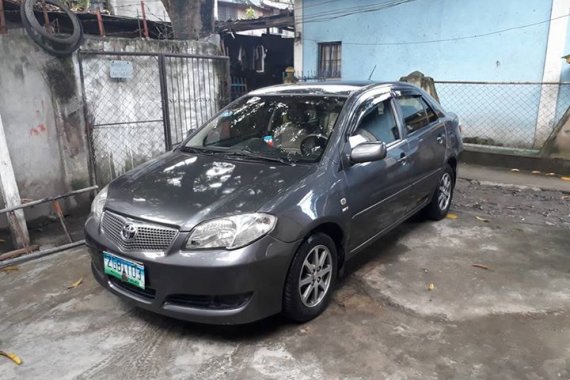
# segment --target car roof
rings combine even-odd
[[[395,85],[410,85],[406,83],[396,82],[353,81],[324,81],[322,82],[306,82],[291,84],[276,85],[255,90],[249,93],[249,95],[325,95],[348,96],[360,90],[385,86],[389,88]]]

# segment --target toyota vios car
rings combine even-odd
[[[327,83],[275,86],[255,91],[233,102],[173,150],[136,168],[112,182],[97,195],[85,227],[86,242],[90,250],[93,274],[100,284],[118,296],[142,308],[173,317],[203,323],[234,324],[251,322],[280,312],[295,321],[307,321],[317,316],[327,307],[336,281],[346,262],[375,240],[421,210],[431,219],[441,220],[448,211],[453,194],[458,156],[462,148],[457,116],[447,112],[424,91],[405,83]]]

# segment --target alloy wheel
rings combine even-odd
[[[330,287],[332,276],[332,257],[329,248],[323,245],[317,245],[311,249],[305,259],[301,268],[301,272],[299,278],[299,286],[298,288],[302,303],[308,307],[314,307],[320,304],[325,297]]]
[[[451,200],[452,192],[452,179],[450,173],[444,173],[441,178],[439,186],[438,203],[440,210],[445,211],[449,206]]]

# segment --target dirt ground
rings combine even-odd
[[[219,327],[187,323],[152,314],[127,305],[100,287],[91,276],[87,252],[81,248],[20,265],[17,271],[0,272],[0,349],[18,354],[25,361],[19,366],[0,356],[0,377],[4,379],[101,378],[118,377],[141,378],[220,379],[271,378],[280,379],[436,379],[440,378],[525,379],[570,379],[570,201],[565,193],[485,185],[475,181],[459,180],[452,213],[457,217],[434,223],[413,219],[373,245],[349,264],[346,277],[338,284],[332,303],[323,315],[310,323],[299,325],[290,323],[277,316],[247,326]],[[82,284],[70,290],[66,287],[82,278]]]
[[[454,196],[454,209],[462,211],[471,212],[486,218],[492,218],[499,217],[509,222],[548,226],[555,226],[570,229],[570,192],[551,191],[529,186],[514,186],[499,184],[485,183],[481,186],[482,181],[463,179],[459,178]]]

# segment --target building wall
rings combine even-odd
[[[357,7],[364,7],[379,3],[373,0],[349,0],[325,3],[321,0],[303,0],[304,11],[304,71],[317,69],[317,42],[343,41],[342,79],[366,79],[376,64],[373,80],[394,80],[417,69],[439,80],[506,81],[541,81],[548,30],[548,23],[479,38],[424,44],[418,44],[409,42],[437,40],[463,36],[470,36],[550,19],[551,0],[526,0],[523,7],[520,0],[420,0],[374,12],[366,12],[319,22],[314,19],[324,12],[329,13]]]
[[[302,42],[303,46],[302,66],[295,69],[309,75],[317,70],[318,42],[342,41],[342,79],[367,79],[376,65],[372,79],[382,81],[392,81],[417,70],[438,80],[457,81],[542,81],[549,27],[547,22],[524,28],[517,27],[547,20],[551,18],[552,0],[525,0],[524,5],[518,0],[419,0],[376,11],[371,11],[330,19],[326,18],[377,4],[374,0],[348,0],[341,2],[324,2],[320,0],[302,0],[303,24]],[[488,125],[473,125],[465,129],[472,135],[499,139],[513,145],[532,147],[541,88],[537,85],[535,90],[525,92],[527,99],[521,99],[515,88],[495,93],[488,92],[486,101],[492,103],[502,102],[506,106],[495,114],[488,115]],[[508,116],[510,100],[518,97],[517,102],[528,104],[526,112],[535,116],[522,122],[515,117],[511,121],[515,127],[510,131],[494,129],[493,120],[502,120]],[[443,98],[442,102],[445,107],[460,114],[471,114],[481,112],[477,105],[455,99]],[[462,38],[476,36],[511,28],[516,29],[474,38]],[[570,73],[566,64],[560,79],[568,79]],[[559,116],[567,105],[559,103],[558,112]]]

